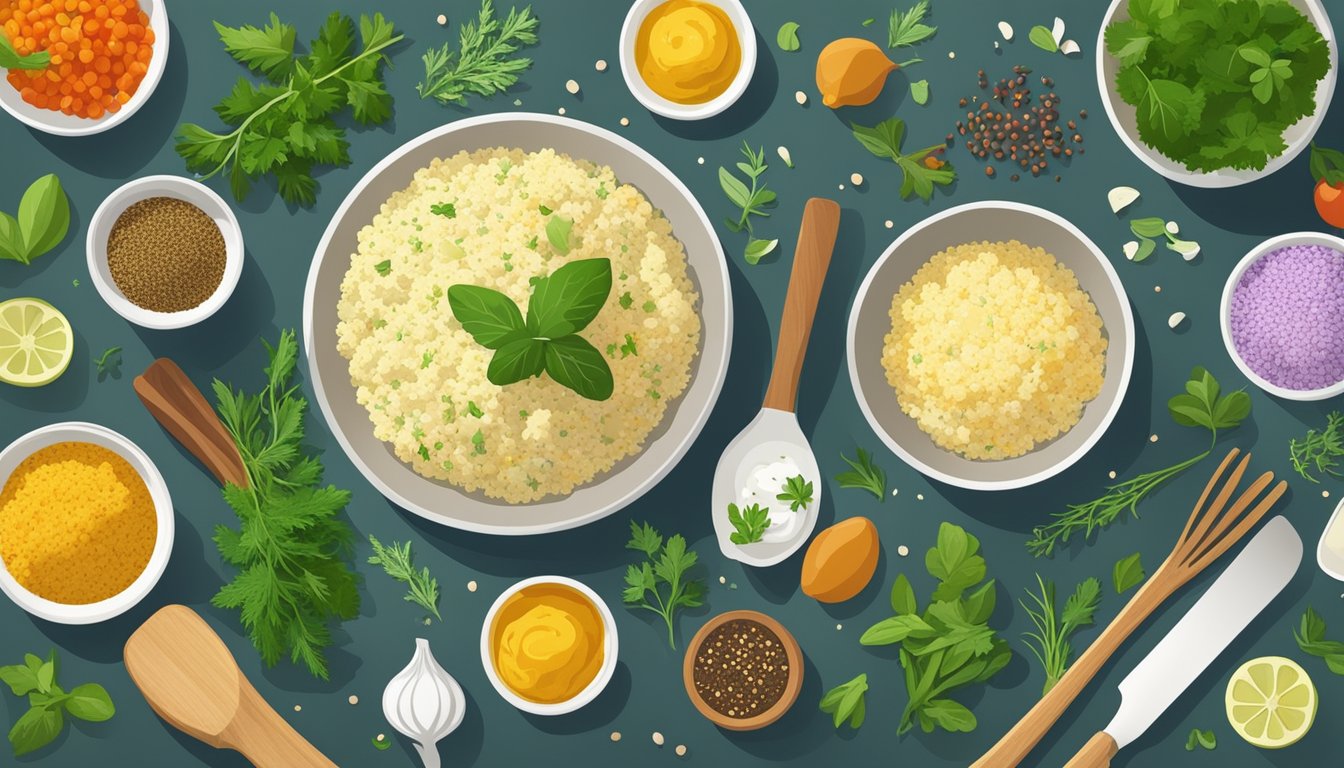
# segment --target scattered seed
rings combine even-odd
[[[995,169],[991,166],[986,165],[985,170],[985,175],[992,178],[995,174]]]
[[[1000,48],[1000,44],[998,41],[994,41],[993,45],[996,50]]]
[[[1158,435],[1154,434],[1149,437],[1151,443],[1155,443],[1159,440]]]
[[[949,51],[948,54],[948,58],[951,59],[955,59],[957,54],[953,51]]]
[[[652,733],[652,740],[654,744],[660,747],[664,745],[665,741],[663,734],[656,731]]]
[[[793,163],[790,152],[787,147],[781,146],[776,149],[778,155],[788,168],[793,168]]]
[[[618,731],[613,731],[610,735],[610,740],[613,742],[618,742],[622,739],[622,734]]]
[[[566,110],[563,106],[558,109],[558,114],[562,116],[566,114]]]
[[[855,186],[861,186],[864,182],[864,177],[856,172],[851,174],[850,179],[851,184]]]
[[[680,757],[687,755],[687,747],[684,745],[678,745],[675,749],[676,755]]]
[[[1322,497],[1324,498],[1328,498],[1329,496],[1329,491],[1327,490],[1323,490],[1322,493]]]
[[[897,488],[893,488],[892,492],[892,496],[896,496],[898,494],[898,490]]]
[[[840,190],[844,190],[845,189],[845,185],[842,183],[838,185],[838,189]]]
[[[899,556],[904,557],[908,556],[909,552],[908,546],[904,545],[899,545],[897,551]]]
[[[1161,293],[1162,289],[1160,285],[1155,285],[1154,288],[1154,292],[1157,293]]]
[[[1114,479],[1118,476],[1117,475],[1116,471],[1112,470],[1108,472],[1108,476],[1110,479]]]
[[[437,23],[441,26],[447,25],[448,20],[447,16],[444,14],[439,14],[436,19]]]
[[[800,90],[795,92],[795,98],[796,102],[800,105],[805,105],[808,100],[807,94],[803,91]]]
[[[467,588],[469,592],[476,592],[478,588],[478,583],[474,580],[470,580],[467,584]]]
[[[358,705],[359,701],[359,697],[356,695],[349,695],[348,700],[349,704],[353,706]]]
[[[839,631],[843,630],[842,629],[842,625],[841,624],[837,624],[836,626],[836,630]]]
[[[720,575],[719,579],[719,583],[722,584],[726,584],[726,577]]]
[[[629,117],[622,117],[619,122],[621,126],[629,126],[630,122]]]
[[[1169,317],[1168,322],[1169,328],[1174,329],[1178,327],[1186,318],[1186,313],[1177,311]]]
[[[301,705],[294,705],[294,711],[296,712],[300,712],[303,710],[302,709]]]
[[[703,157],[698,157],[697,159],[697,163],[701,165],[703,165],[705,161]]]
[[[917,500],[921,500],[920,501],[924,500],[924,498],[923,494],[917,494],[916,496]]]
[[[578,94],[580,87],[577,81],[572,78],[565,83],[565,89],[571,94]]]
[[[596,71],[601,72],[605,72],[608,66],[607,60],[600,59],[595,62],[595,67]]]

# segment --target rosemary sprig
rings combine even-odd
[[[1314,483],[1321,482],[1311,472],[1331,475],[1338,478],[1344,476],[1339,470],[1341,457],[1344,457],[1344,414],[1338,411],[1328,413],[1326,426],[1321,430],[1310,429],[1304,438],[1290,440],[1289,451],[1294,470],[1304,478]]]
[[[394,541],[387,547],[371,534],[369,540],[375,554],[367,559],[369,564],[381,566],[387,575],[407,586],[408,592],[404,597],[405,601],[413,603],[423,608],[437,619],[442,620],[437,604],[439,599],[439,585],[426,566],[418,571],[414,565],[410,542],[400,543]]]

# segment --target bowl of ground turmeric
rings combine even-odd
[[[0,590],[30,614],[61,624],[88,624],[108,620],[129,610],[153,589],[165,569],[174,541],[173,508],[165,481],[147,455],[123,435],[96,424],[66,422],[42,427],[15,440],[0,456]]]

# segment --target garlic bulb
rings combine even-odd
[[[431,652],[427,639],[416,639],[416,650],[409,664],[389,682],[383,693],[383,709],[385,717],[393,728],[413,741],[426,768],[440,768],[440,759],[436,744],[458,727],[464,718],[466,701],[462,690],[456,680],[438,664]]]

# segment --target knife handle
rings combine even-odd
[[[1069,762],[1065,764],[1065,768],[1109,768],[1112,759],[1118,752],[1119,747],[1113,737],[1103,731],[1095,734],[1087,743]]]

